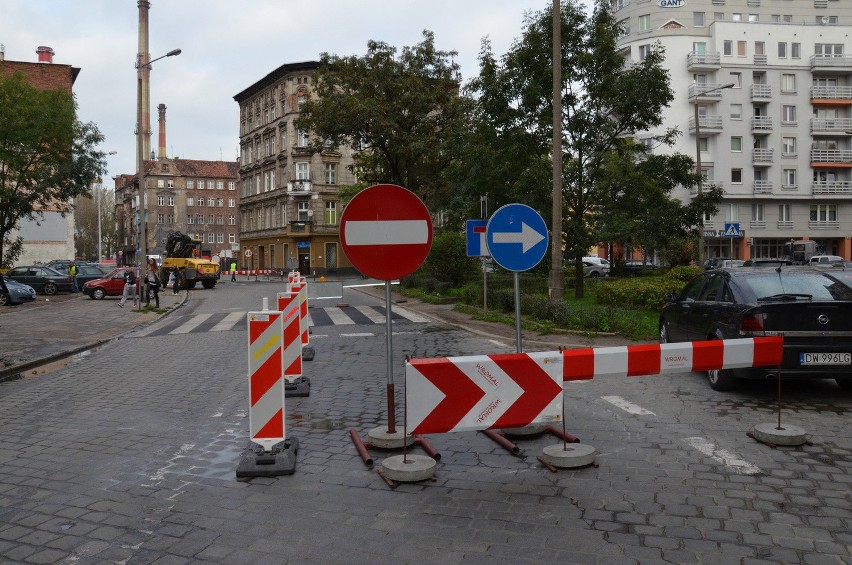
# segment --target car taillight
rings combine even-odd
[[[765,313],[745,313],[740,324],[740,332],[744,333],[765,332],[764,323]]]

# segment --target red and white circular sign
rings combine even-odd
[[[347,205],[341,217],[340,236],[344,253],[355,268],[365,275],[381,280],[388,281],[409,275],[421,265],[428,255],[432,242],[432,221],[427,209],[421,200],[411,191],[396,185],[383,184],[369,187],[356,195]]]

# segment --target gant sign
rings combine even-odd
[[[658,6],[662,8],[678,8],[686,6],[686,0],[658,0]]]

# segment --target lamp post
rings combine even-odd
[[[701,96],[725,89],[733,88],[736,84],[730,83],[699,92],[695,91],[694,111],[694,115],[696,138],[696,172],[699,178],[698,183],[698,191],[699,197],[703,192],[703,175],[701,161],[700,124],[698,98]],[[699,266],[703,269],[704,263],[704,238],[703,213],[699,236],[699,250],[698,258]]]
[[[181,49],[174,49],[166,54],[148,61],[149,54],[140,52],[136,61],[137,77],[137,175],[139,185],[139,203],[137,208],[139,215],[139,229],[138,233],[139,243],[139,250],[140,286],[147,293],[144,282],[147,274],[147,236],[145,190],[144,142],[145,128],[143,121],[143,77],[146,71],[150,71],[152,63],[164,58],[181,54]]]

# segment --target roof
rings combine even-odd
[[[171,158],[160,161],[146,161],[146,174],[158,174],[156,169],[158,164],[167,164],[171,165],[168,175],[169,174],[176,176],[203,177],[238,178],[238,173],[239,165],[237,161],[216,161],[194,160],[175,158]]]
[[[296,71],[313,70],[317,69],[321,64],[317,61],[306,61],[304,62],[284,64],[274,70],[261,79],[235,95],[233,98],[238,103],[242,102],[273,84],[283,77]]]
[[[40,62],[35,63],[5,60],[0,60],[0,74],[9,76],[17,72],[21,72],[33,86],[43,90],[65,89],[71,92],[74,83],[81,69],[69,65]]]

